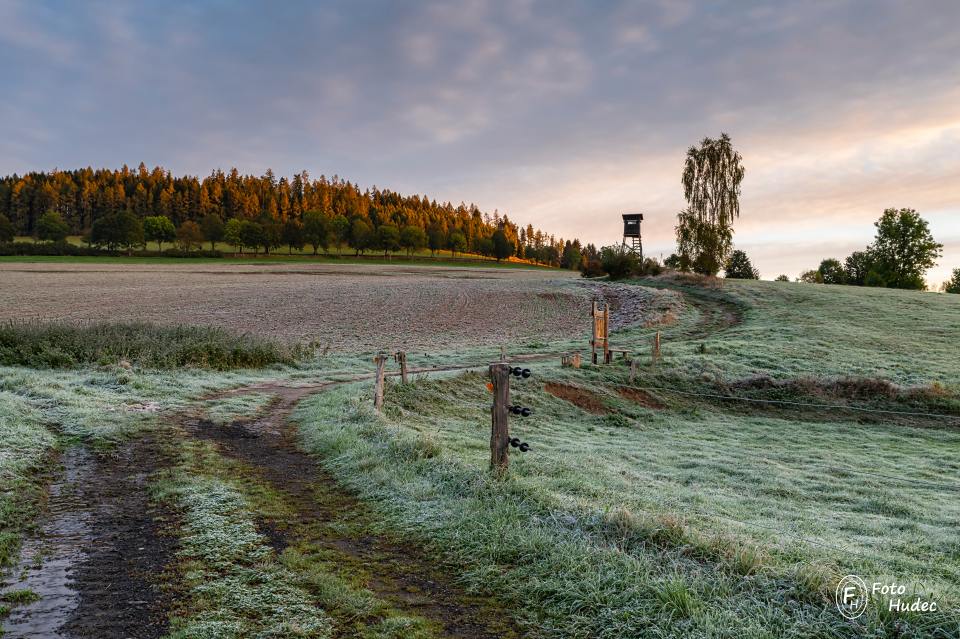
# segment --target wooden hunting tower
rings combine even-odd
[[[642,259],[642,246],[640,226],[643,219],[643,214],[637,213],[631,214],[622,214],[624,226],[623,237],[623,249],[632,251]]]

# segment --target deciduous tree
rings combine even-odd
[[[459,252],[464,252],[467,247],[467,241],[463,233],[456,231],[450,234],[449,243],[449,247],[453,256],[454,256]]]
[[[59,213],[51,210],[43,214],[37,222],[36,230],[38,239],[43,241],[58,242],[64,241],[67,237],[70,230],[69,226]]]
[[[821,261],[817,270],[820,274],[822,282],[826,284],[846,284],[848,280],[847,272],[844,266],[837,259],[829,258]]]
[[[313,210],[304,213],[303,218],[303,233],[305,241],[312,246],[314,255],[317,255],[319,247],[326,248],[329,244],[330,234],[326,217],[321,211]]]
[[[283,243],[289,247],[290,255],[294,249],[301,250],[306,242],[304,227],[300,222],[293,218],[289,218],[285,223],[283,227]],[[314,246],[314,255],[318,251]]]
[[[928,223],[913,209],[903,208],[901,209],[886,209],[879,220],[875,224],[877,232],[874,242],[869,249],[874,263],[874,270],[879,278],[883,279],[886,287],[906,289],[925,289],[924,276],[926,271],[936,265],[936,261],[942,252],[942,244],[935,241],[929,230]]]
[[[164,215],[145,217],[142,222],[143,226],[144,237],[146,241],[156,241],[158,245],[158,250],[162,250],[162,242],[171,242],[177,239],[177,230],[171,220]]]
[[[350,236],[350,221],[343,215],[335,215],[330,222],[331,238],[336,246],[339,254],[343,246],[348,243]]]
[[[733,221],[739,216],[740,185],[745,174],[741,156],[733,149],[730,137],[724,133],[717,139],[705,138],[698,147],[692,146],[688,150],[682,177],[684,196],[689,206],[678,215],[678,224],[676,228],[681,267],[704,274],[715,275],[726,260],[731,249]]]
[[[356,251],[356,255],[360,255],[373,244],[374,237],[372,228],[366,221],[360,218],[356,218],[351,222],[350,241],[350,246]]]
[[[211,251],[216,250],[216,243],[224,239],[224,224],[220,216],[215,213],[208,213],[201,218],[200,226],[205,240],[211,243]]]
[[[199,225],[195,222],[191,220],[185,220],[176,231],[176,238],[180,248],[186,251],[192,251],[193,249],[201,246],[204,239],[203,233]]]
[[[264,240],[263,228],[259,223],[249,220],[241,221],[240,231],[241,245],[254,248],[255,256]]]
[[[15,235],[14,229],[12,224],[7,216],[0,214],[0,243],[7,242],[13,242]]]
[[[239,253],[243,253],[244,244],[242,231],[243,229],[243,221],[237,218],[232,218],[225,223],[224,232],[224,238],[226,242],[238,248]]]
[[[407,251],[408,256],[414,252],[423,248],[427,245],[428,241],[427,235],[420,227],[409,225],[402,228],[400,235],[400,246]]]
[[[387,257],[389,252],[398,250],[400,247],[400,232],[396,225],[390,224],[382,224],[377,230],[376,237],[377,245],[384,253],[384,257]]]

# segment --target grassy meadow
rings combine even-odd
[[[171,528],[179,549],[162,581],[178,595],[170,637],[437,637],[445,634],[429,616],[384,597],[376,585],[378,568],[310,540],[383,538],[401,547],[420,548],[471,596],[490,602],[523,633],[535,637],[960,637],[960,532],[960,365],[955,356],[960,310],[956,295],[769,282],[705,283],[665,276],[630,284],[678,293],[655,319],[625,327],[612,335],[613,347],[630,349],[641,363],[632,382],[625,364],[560,368],[558,353],[577,349],[588,356],[588,317],[582,340],[528,339],[510,346],[534,375],[512,383],[513,401],[534,409],[530,418],[511,417],[511,432],[532,446],[527,454],[511,449],[511,471],[503,480],[488,473],[490,397],[485,370],[499,348],[446,344],[430,354],[409,353],[411,368],[474,367],[414,374],[406,385],[390,377],[382,415],[371,407],[370,355],[286,344],[217,330],[129,325],[45,326],[24,322],[0,327],[0,478],[13,489],[0,492],[0,564],[16,566],[19,546],[42,516],[44,486],[60,452],[76,445],[107,452],[145,435],[161,436],[172,461],[149,479],[153,497],[179,513]],[[334,499],[329,521],[292,525],[294,544],[280,548],[263,522],[295,520],[299,506],[254,468],[184,429],[193,419],[213,430],[273,415],[275,385],[331,383],[295,406],[296,442],[336,483],[336,497],[317,491],[318,504]],[[832,600],[839,577],[853,573],[868,580],[893,581],[941,604],[938,613],[888,613],[877,599],[855,622],[841,617]],[[656,331],[662,336],[662,359],[652,363],[649,348]],[[253,384],[250,394],[217,394]],[[559,291],[584,284],[569,280],[556,283]]]

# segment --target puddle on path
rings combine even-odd
[[[73,579],[74,570],[86,557],[92,539],[93,515],[79,489],[97,470],[97,459],[82,447],[73,447],[63,452],[61,473],[50,489],[48,509],[41,526],[40,535],[24,542],[20,562],[5,581],[2,592],[29,589],[41,597],[38,601],[14,607],[8,618],[3,621],[4,638],[10,639],[65,636],[60,630],[80,604],[80,596]]]
[[[51,485],[46,508],[39,521],[40,534],[24,543],[21,561],[4,582],[3,591],[29,589],[41,596],[38,601],[15,607],[3,623],[4,639],[34,638],[39,637],[73,639],[114,637],[152,639],[165,635],[168,624],[169,596],[160,588],[159,579],[174,553],[174,539],[164,531],[172,516],[163,506],[149,502],[148,476],[166,462],[162,445],[147,435],[99,455],[78,445],[63,452],[61,473]]]

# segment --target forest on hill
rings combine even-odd
[[[544,264],[577,268],[582,258],[579,240],[563,240],[530,225],[523,227],[498,212],[486,213],[473,204],[440,203],[426,196],[409,196],[374,187],[365,190],[336,176],[312,179],[306,171],[278,179],[271,169],[261,176],[242,175],[235,168],[225,173],[218,169],[206,177],[176,176],[159,166],[150,170],[142,162],[138,168],[58,170],[0,177],[0,216],[7,218],[15,235],[38,237],[44,234],[44,215],[55,219],[69,235],[82,235],[93,244],[113,248],[144,243],[150,239],[150,222],[144,237],[143,222],[152,218],[166,217],[174,227],[205,241],[231,240],[223,235],[234,229],[241,246],[271,248],[286,245],[288,240],[316,247],[348,246],[360,253],[369,250],[395,250],[412,247],[475,253],[500,258],[514,256]]]

